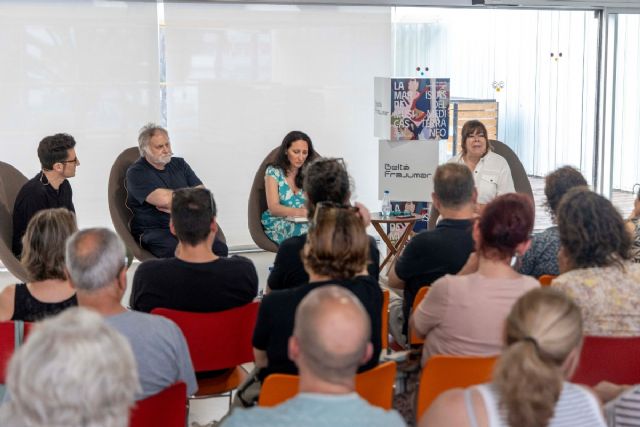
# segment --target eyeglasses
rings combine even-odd
[[[79,164],[79,161],[77,157],[73,158],[75,159],[61,161],[58,163],[62,163],[64,164],[69,163],[73,163],[77,165]]]

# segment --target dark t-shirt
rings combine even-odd
[[[445,274],[455,274],[463,267],[474,247],[472,235],[472,221],[468,220],[443,219],[439,222],[434,230],[420,232],[412,238],[395,264],[395,271],[398,277],[405,282],[403,311],[405,316],[404,330],[405,334],[410,311],[417,293],[420,288],[426,285],[430,285]]]
[[[308,293],[317,287],[334,284],[342,286],[352,291],[362,303],[371,318],[371,340],[373,347],[373,356],[366,364],[361,367],[360,371],[371,369],[377,365],[381,349],[381,326],[382,292],[376,280],[369,276],[358,276],[351,280],[343,281],[332,280],[305,284],[292,289],[273,291],[266,295],[261,304],[253,337],[253,347],[267,352],[268,366],[260,371],[260,378],[263,379],[271,373],[284,373],[297,374],[297,367],[288,357],[288,341],[293,332],[296,307]]]
[[[189,263],[176,258],[149,260],[141,263],[135,272],[130,300],[131,309],[147,312],[159,307],[192,312],[216,312],[241,306],[251,302],[257,294],[258,278],[254,265],[249,259],[239,256],[233,256],[229,258],[220,258],[214,261],[202,263]]]
[[[75,294],[67,299],[59,302],[50,303],[41,301],[35,298],[30,292],[25,283],[16,284],[14,300],[14,312],[11,321],[18,321],[35,322],[57,314],[70,307],[77,306],[77,299]]]
[[[285,240],[280,244],[275,258],[273,267],[268,278],[268,287],[273,290],[289,289],[299,286],[308,282],[309,277],[304,267],[300,254],[306,242],[307,233],[299,236],[295,236]],[[377,281],[379,277],[379,252],[374,238],[369,236],[370,243],[369,248],[369,263],[367,267],[369,275]]]
[[[133,212],[133,218],[131,224],[131,231],[136,237],[143,233],[146,229],[169,228],[170,215],[159,210],[153,205],[145,201],[148,195],[158,188],[174,190],[203,184],[183,158],[173,157],[163,170],[159,170],[152,166],[145,158],[141,157],[128,168],[126,175],[127,205]]]
[[[36,176],[23,185],[16,198],[13,209],[13,228],[12,249],[14,254],[19,258],[22,251],[22,238],[30,220],[38,211],[53,208],[66,208],[75,213],[75,209],[72,200],[72,189],[68,180],[65,179],[56,190],[49,184],[45,174],[40,171]]]

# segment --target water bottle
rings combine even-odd
[[[383,217],[387,217],[390,215],[391,211],[391,207],[390,194],[388,190],[385,190],[383,196],[382,204],[381,209],[382,215]]]

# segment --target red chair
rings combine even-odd
[[[19,321],[7,321],[5,322],[0,322],[0,384],[4,384],[6,377],[6,371],[8,363],[16,348],[20,346],[24,342],[33,325],[32,323]]]
[[[557,276],[556,275],[544,274],[546,275],[541,275],[538,279],[541,286],[550,286],[552,282]]]
[[[129,427],[155,427],[159,426],[172,427],[184,427],[187,419],[186,383],[179,382],[172,385],[160,392],[143,400],[138,401],[132,411],[131,410]]]
[[[390,291],[386,289],[382,289],[383,296],[383,300],[381,318],[381,348],[383,352],[388,350],[389,344],[389,309],[390,295]]]
[[[186,338],[195,372],[202,372],[228,369],[227,372],[211,378],[198,379],[198,391],[192,398],[203,398],[221,395],[228,395],[231,404],[231,391],[236,388],[245,380],[248,374],[240,365],[244,363],[253,362],[252,336],[256,321],[259,303],[253,302],[247,305],[219,312],[207,313],[200,313],[188,312],[159,308],[153,309],[152,313],[169,318],[177,324]]]
[[[412,306],[411,313],[412,314],[414,313],[421,302],[426,296],[430,288],[429,286],[422,286],[418,291],[416,295]],[[409,326],[409,341],[408,343],[410,347],[413,346],[418,347],[422,346],[426,342],[424,338],[418,336],[413,328]]]
[[[592,386],[603,380],[619,384],[640,384],[640,365],[639,361],[640,351],[640,337],[602,337],[589,336],[585,337],[578,367],[571,381]]]

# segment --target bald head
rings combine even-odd
[[[299,344],[302,360],[295,363],[302,363],[316,376],[328,382],[339,383],[351,380],[357,369],[367,358],[371,329],[369,316],[358,299],[347,289],[336,286],[323,286],[312,291],[303,299],[296,311],[294,335]]]
[[[125,248],[121,241],[112,231],[102,228],[91,228],[76,232],[68,239],[66,247],[66,267],[74,287],[79,291],[95,291],[105,287],[113,282],[125,266]]]

